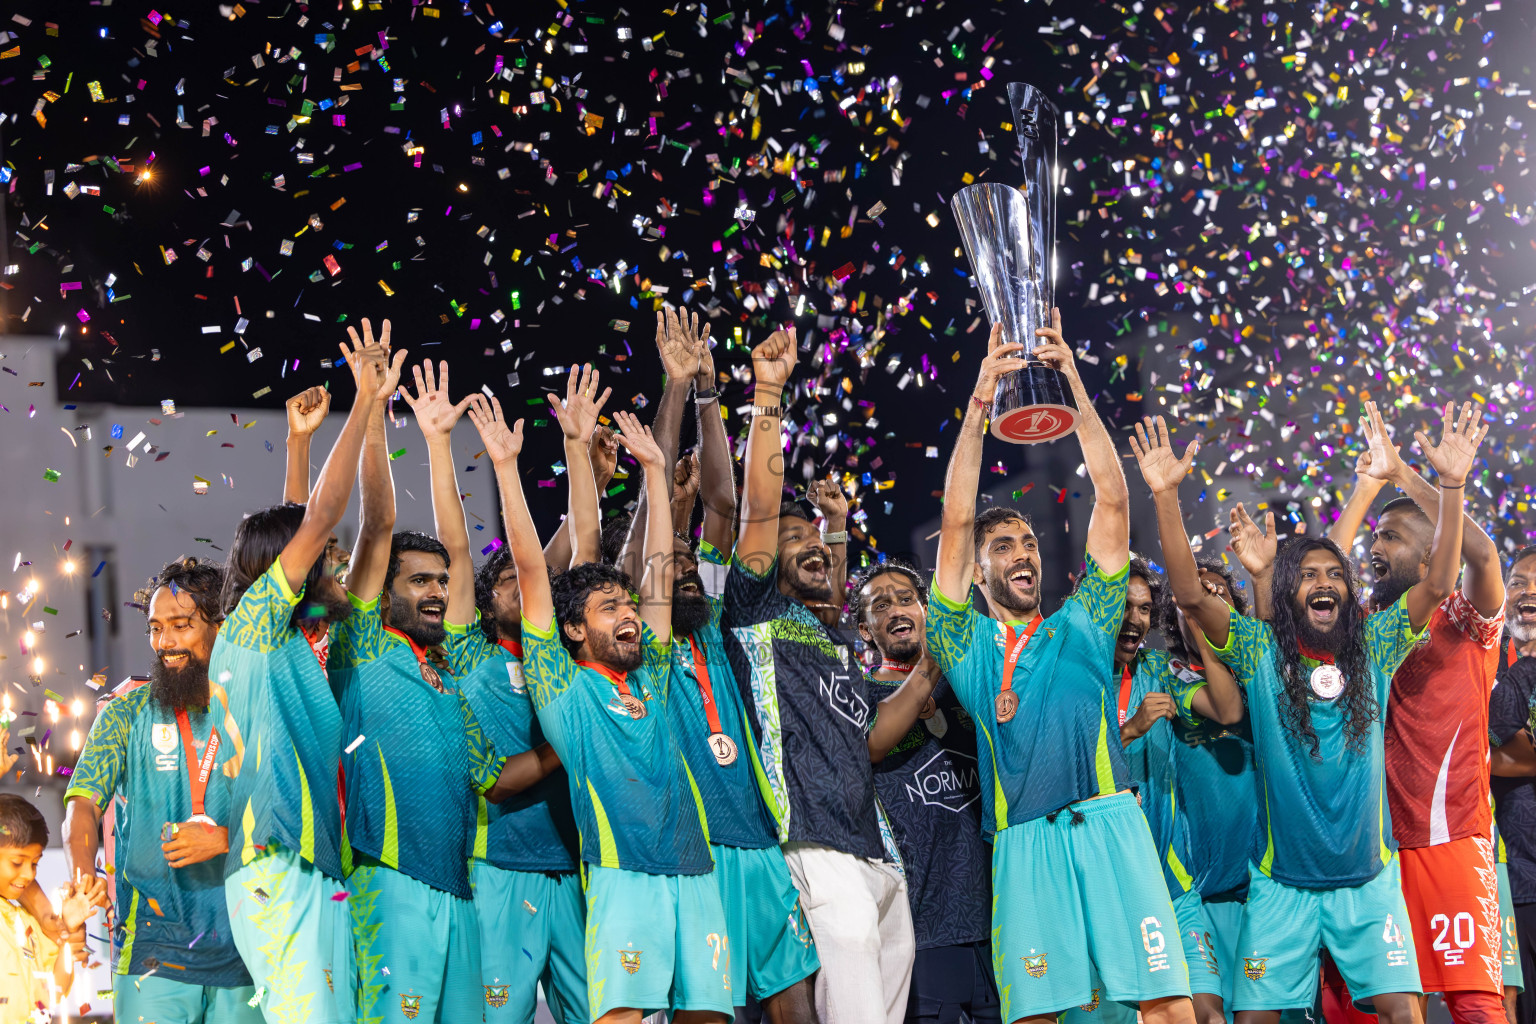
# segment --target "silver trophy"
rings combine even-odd
[[[1055,201],[1058,110],[1035,86],[1014,82],[1007,87],[1023,164],[1024,186],[1022,190],[997,183],[972,184],[957,192],[950,203],[991,324],[1002,325],[1003,342],[1024,344],[1026,357],[1040,342],[1035,329],[1050,326],[1054,295]],[[990,415],[992,436],[1014,443],[1035,443],[1054,440],[1075,430],[1078,414],[1066,375],[1037,361],[1000,379]]]

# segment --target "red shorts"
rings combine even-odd
[[[1423,992],[1483,991],[1502,995],[1502,921],[1499,910],[1497,879],[1492,842],[1488,837],[1469,836],[1443,845],[1399,850],[1404,895],[1418,957]]]

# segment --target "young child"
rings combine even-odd
[[[73,982],[74,959],[85,959],[85,949],[61,948],[47,936],[38,921],[18,902],[33,882],[50,832],[42,814],[26,800],[13,794],[0,794],[0,1024],[24,1024],[32,1019],[40,1007],[48,1011],[66,996]],[[65,935],[78,932],[92,910],[82,884],[72,884],[63,904],[61,917]]]

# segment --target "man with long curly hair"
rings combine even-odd
[[[1162,419],[1139,424],[1131,446],[1156,503],[1158,523],[1174,598],[1247,690],[1261,783],[1261,832],[1239,944],[1243,962],[1233,1001],[1239,1024],[1277,1024],[1281,1010],[1311,1006],[1318,986],[1318,946],[1327,947],[1357,1001],[1370,1002],[1389,1024],[1415,1021],[1421,983],[1385,810],[1383,716],[1391,676],[1421,638],[1434,611],[1455,587],[1461,549],[1463,488],[1486,428],[1468,403],[1458,419],[1447,405],[1439,445],[1418,433],[1420,447],[1439,478],[1438,515],[1426,574],[1388,609],[1368,617],[1357,599],[1358,584],[1344,555],[1332,541],[1299,536],[1280,547],[1272,575],[1270,623],[1247,619],[1203,586],[1187,538],[1176,491],[1191,467],[1198,440],[1177,457]]]

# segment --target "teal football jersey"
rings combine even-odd
[[[204,795],[204,813],[222,826],[230,823],[232,782],[223,771],[235,749],[220,726],[228,712],[223,687],[213,686],[211,711],[190,711],[186,717],[194,742],[196,763],[189,764],[175,714],[151,700],[151,687],[145,684],[108,702],[94,721],[64,797],[84,797],[103,809],[115,800],[116,915],[112,931],[115,974],[142,975],[156,969],[190,985],[237,987],[253,984],[234,944],[225,900],[223,856],[180,868],[170,868],[160,844],[164,824],[186,822],[194,812],[191,787],[215,730],[220,734]]]
[[[1206,684],[1204,669],[1171,659],[1172,693],[1183,711],[1172,727],[1176,739],[1175,752],[1177,793],[1190,836],[1189,869],[1194,887],[1206,899],[1225,894],[1240,896],[1246,892],[1258,825],[1259,793],[1251,727],[1247,711],[1239,723],[1228,727],[1199,715],[1191,708],[1194,692]]]
[[[477,819],[477,796],[493,787],[504,762],[486,739],[478,721],[444,664],[434,666],[442,691],[424,680],[420,657],[404,634],[384,627],[377,598],[365,603],[352,596],[353,615],[333,626],[327,667],[340,705],[350,752],[342,756],[346,774],[348,835],[354,850],[428,885],[464,899],[472,899],[467,870]]]
[[[342,879],[350,869],[350,850],[345,839],[337,796],[342,727],[341,716],[326,675],[307,639],[291,620],[301,596],[291,591],[277,559],[272,566],[249,588],[219,630],[210,661],[210,679],[227,690],[229,711],[225,730],[232,745],[233,802],[226,876],[260,856],[270,841],[282,844],[332,878]]]
[[[571,800],[581,837],[581,857],[585,863],[661,875],[704,874],[713,869],[702,797],[674,739],[664,709],[670,672],[670,647],[642,625],[643,666],[620,676],[598,665],[575,662],[553,630],[541,631],[525,620],[522,625],[523,668],[544,733],[568,771]],[[626,709],[620,682],[645,713],[637,719]]]
[[[927,646],[978,729],[978,760],[982,768],[983,830],[987,834],[1058,811],[1074,802],[1127,789],[1129,777],[1116,723],[1116,694],[1110,689],[1114,643],[1122,620],[1127,587],[1127,567],[1110,577],[1090,557],[1081,584],[1056,612],[1043,620],[1019,657],[1011,681],[1018,703],[1016,713],[1008,722],[998,723],[996,708],[1010,627],[932,588],[927,614]]]
[[[672,643],[670,695],[665,705],[674,735],[700,791],[713,843],[745,848],[765,848],[778,845],[777,828],[764,804],[757,779],[764,774],[720,627],[723,604],[719,591],[707,594],[710,611],[709,620],[690,637],[674,634]],[[710,738],[714,731],[705,702],[706,683],[720,733],[728,739],[729,763],[722,763]],[[711,545],[703,544],[699,553],[701,563],[725,568],[726,561]]]
[[[1259,870],[1286,885],[1308,888],[1334,888],[1364,884],[1389,863],[1396,845],[1392,837],[1385,787],[1383,723],[1380,715],[1371,723],[1364,749],[1350,750],[1345,733],[1344,713],[1337,698],[1329,700],[1309,693],[1310,721],[1320,743],[1318,757],[1286,726],[1281,705],[1283,683],[1278,669],[1276,637],[1270,625],[1231,611],[1227,644],[1216,652],[1230,667],[1247,693],[1261,784]],[[1391,677],[1420,637],[1409,622],[1404,597],[1391,607],[1368,617],[1366,639],[1373,693],[1384,712]],[[1319,662],[1302,658],[1303,672],[1310,672]]]
[[[1190,835],[1184,810],[1178,803],[1176,749],[1177,741],[1172,724],[1168,719],[1158,719],[1148,732],[1124,746],[1132,783],[1138,787],[1140,804],[1153,838],[1171,898],[1176,898],[1192,888],[1192,878],[1187,867],[1190,857]],[[1167,654],[1159,650],[1143,650],[1136,656],[1126,714],[1128,720],[1135,715],[1145,697],[1151,693],[1165,693],[1177,696]],[[1194,690],[1189,688],[1183,695],[1183,699],[1192,701]]]
[[[479,797],[472,857],[509,871],[574,872],[579,841],[570,802],[568,774],[563,765],[532,786],[499,805]],[[522,671],[522,645],[515,641],[491,642],[478,626],[450,626],[447,649],[451,668],[459,679],[467,701],[498,753],[513,757],[545,742]]]

